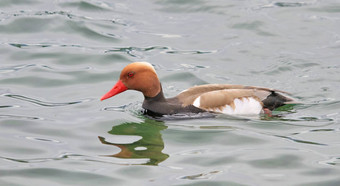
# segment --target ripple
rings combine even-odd
[[[0,115],[0,118],[8,118],[21,119],[36,120],[45,120],[45,118],[32,116],[28,116],[16,115]]]
[[[8,33],[12,34],[19,33],[36,33],[41,32],[48,28],[53,21],[54,20],[50,18],[40,19],[42,18],[26,17],[20,17],[22,18],[17,18],[9,23],[8,24],[0,25],[0,33]]]
[[[63,158],[41,158],[25,159],[12,158],[6,157],[0,157],[0,158],[5,159],[9,161],[17,162],[22,163],[39,163],[51,161],[61,160]]]
[[[105,4],[107,3],[100,2],[102,3],[98,3],[83,1],[79,1],[81,2],[70,2],[62,3],[58,4],[61,5],[63,7],[72,7],[77,8],[81,10],[88,11],[109,11],[110,9],[109,5]]]
[[[261,29],[264,25],[264,22],[260,21],[254,21],[250,22],[238,23],[231,26],[233,27],[231,28],[241,30],[246,30],[254,32],[258,35],[265,36],[277,36],[273,33],[272,33],[265,31]]]
[[[183,152],[178,153],[178,155],[185,155],[183,156],[193,155],[204,154],[208,152],[209,152],[210,149],[194,149],[196,150],[191,150]]]
[[[307,5],[307,3],[301,2],[277,2],[273,4],[274,6],[281,7],[299,7]]]
[[[15,105],[0,105],[0,109],[5,108],[18,108],[21,106]]]
[[[322,129],[318,129],[306,130],[292,133],[291,135],[297,135],[309,133],[314,132],[334,132],[339,130],[340,129],[325,128],[320,128]]]
[[[8,73],[10,73],[22,70],[30,67],[35,66],[35,64],[25,64],[21,65],[17,65],[5,67],[1,67],[0,70],[0,74],[3,73],[3,74]]]
[[[136,160],[134,164],[133,161],[134,161],[132,158],[130,162],[122,161],[120,159],[116,158],[109,157],[103,156],[99,156],[101,157],[93,156],[95,157],[84,155],[67,152],[65,152],[61,154],[56,158],[53,159],[58,160],[62,160],[67,159],[78,160],[88,162],[94,162],[107,164],[122,165],[139,165],[143,163],[139,163],[138,164],[139,160]],[[146,160],[142,160],[140,162],[144,161]]]
[[[0,67],[0,75],[3,74],[7,74],[20,71],[32,68],[34,68],[35,71],[41,71],[41,69],[47,70],[55,72],[60,72],[61,74],[65,74],[69,75],[70,73],[68,72],[71,72],[73,74],[77,72],[78,71],[90,70],[92,68],[90,67],[81,67],[76,69],[68,68],[56,68],[56,67],[43,64],[24,64],[20,65],[16,65],[12,66]]]
[[[21,43],[4,43],[14,47],[19,48],[23,48],[21,49],[28,48],[26,49],[40,48],[57,47],[62,47],[79,48],[85,48],[84,46],[73,44],[68,45],[66,44],[47,44],[39,43],[35,44]]]
[[[152,47],[147,47],[143,48],[139,47],[119,47],[111,49],[105,51],[105,53],[116,52],[122,52],[127,54],[133,57],[143,58],[142,57],[144,56],[143,53],[154,51],[160,51],[169,49],[168,47],[156,46],[150,46]]]
[[[158,4],[164,6],[160,8],[159,7],[159,11],[165,12],[176,13],[189,13],[187,12],[196,13],[204,13],[221,14],[225,14],[225,12],[229,7],[234,5],[223,3],[219,3],[219,1],[215,2],[216,1],[179,1],[168,0],[164,1],[159,1]]]
[[[141,33],[152,35],[159,36],[163,38],[182,38],[183,36],[182,35],[172,34],[159,33],[155,33],[143,32],[138,32]]]
[[[48,179],[48,183],[53,183],[59,185],[87,185],[95,180],[96,184],[103,185],[109,185],[113,183],[119,183],[123,181],[118,178],[111,176],[107,176],[91,172],[87,172],[83,170],[82,171],[76,170],[66,170],[59,168],[30,168],[18,169],[10,169],[12,170],[4,169],[0,169],[0,177],[4,178],[8,177],[15,178],[22,178],[20,179],[26,178],[31,180],[30,184],[35,183],[41,183],[41,181],[45,181],[46,184],[46,179]],[[34,182],[34,180],[41,180],[38,182]],[[20,185],[24,183],[23,180]],[[35,185],[40,185],[38,184],[32,184]]]
[[[307,144],[312,145],[327,146],[329,145],[325,144],[324,144],[310,141],[297,139],[291,137],[278,135],[274,135],[274,136],[286,139],[299,143]]]
[[[86,99],[78,101],[69,102],[57,103],[51,102],[47,102],[41,101],[37,99],[31,98],[25,96],[12,94],[6,94],[8,95],[3,95],[11,98],[18,99],[24,101],[25,101],[36,104],[41,106],[50,107],[66,106],[70,105],[83,103],[91,101],[93,99]]]
[[[126,108],[131,104],[125,104],[127,105],[115,106],[111,106],[103,108],[102,110],[107,111],[113,111],[124,112],[128,109]]]
[[[81,35],[86,38],[89,39],[95,40],[99,40],[112,43],[112,42],[116,43],[120,41],[117,37],[113,34],[102,32],[96,29],[90,27],[89,24],[85,24],[85,23],[68,20],[69,21],[65,21],[63,26],[60,27],[56,30],[68,33],[77,33],[77,35]]]
[[[56,161],[68,159],[79,160],[85,160],[92,159],[87,156],[79,154],[68,152],[64,152],[55,157],[39,158],[25,159],[21,159],[7,158],[1,157],[8,160],[20,162],[25,163],[38,163],[52,161]]]
[[[186,55],[197,54],[208,54],[217,53],[217,50],[206,51],[194,50],[180,50],[170,49],[172,50],[165,51],[162,53],[173,54],[182,54]]]
[[[92,46],[88,46],[77,44],[66,44],[49,42],[47,43],[16,43],[10,42],[12,43],[0,43],[1,44],[8,45],[16,48],[25,49],[29,49],[48,48],[72,48],[81,49],[101,51],[107,49],[104,47]],[[47,55],[45,52],[44,54],[42,53],[40,54],[38,53],[35,54],[30,57],[37,57],[42,56],[40,57],[47,56]],[[52,53],[51,52],[50,57],[55,55],[59,53]],[[4,69],[2,70],[6,72],[6,69]],[[0,73],[2,73],[1,70],[0,68]],[[66,55],[65,53],[62,54]]]
[[[133,102],[135,103],[131,103],[118,106],[113,106],[105,107],[100,110],[105,111],[107,111],[112,112],[110,111],[119,112],[126,112],[137,117],[141,117],[143,115],[142,111],[143,111],[142,107],[142,103],[140,102]]]
[[[166,71],[186,71],[184,72],[191,71],[197,71],[201,69],[211,68],[210,67],[210,66],[201,65],[193,64],[187,64],[183,63],[181,64],[177,64],[175,65],[180,67],[178,67],[166,68],[162,66],[158,66],[158,68],[163,70]],[[158,70],[157,68],[156,70]],[[177,74],[176,75],[177,77]]]
[[[11,161],[13,161],[23,163],[38,163],[52,161],[57,161],[67,159],[79,159],[79,157],[84,157],[83,155],[72,153],[66,152],[64,152],[62,153],[56,157],[37,158],[23,159],[13,158],[5,157],[1,157],[0,155],[0,158],[5,159]]]
[[[26,139],[36,141],[46,142],[59,143],[63,143],[61,141],[53,139],[43,138],[37,137],[33,137],[25,136],[27,137],[23,137]]]
[[[321,161],[319,161],[320,164],[335,165],[335,166],[340,165],[340,157],[332,157],[327,160]]]
[[[10,161],[20,163],[27,163],[31,164],[36,163],[42,163],[67,160],[72,160],[90,162],[94,162],[107,164],[122,165],[132,165],[135,163],[120,161],[119,159],[110,157],[111,158],[99,157],[95,157],[79,154],[68,152],[64,152],[54,157],[37,158],[23,159],[15,158],[0,156],[0,159],[7,160],[5,161]],[[140,165],[137,162],[136,165]]]
[[[312,3],[300,2],[277,2],[273,3],[261,6],[261,8],[273,8],[277,7],[282,8],[289,8],[300,7],[309,5]]]
[[[191,175],[180,177],[179,179],[197,180],[208,179],[214,178],[212,177],[216,174],[224,172],[222,171],[211,171],[207,173],[203,173]]]
[[[142,106],[141,102],[133,102],[135,103],[131,103],[118,106],[112,106],[106,107],[100,110],[107,111],[112,111],[125,112],[129,112],[134,114],[138,113],[139,115],[141,111],[141,106]]]
[[[18,5],[22,4],[27,5],[34,5],[38,3],[39,2],[37,2],[33,0],[6,0],[8,1],[4,0],[2,2],[1,0],[0,7],[12,6],[13,5]]]
[[[104,20],[105,23],[110,21],[110,24],[102,24],[103,20],[91,20],[91,18],[85,17],[77,17],[77,19],[72,19],[71,14],[63,13],[58,12],[56,16],[42,17],[35,14],[29,13],[25,13],[20,17],[16,17],[12,19],[6,24],[0,25],[0,33],[13,34],[19,34],[24,33],[29,34],[36,35],[42,32],[45,32],[53,30],[56,34],[60,33],[64,33],[64,35],[70,35],[69,39],[70,38],[76,38],[80,36],[84,37],[86,39],[95,40],[99,40],[103,42],[120,42],[119,37],[113,33],[113,30],[116,30],[118,24],[111,24],[114,22],[111,20]],[[89,19],[85,22],[84,19]],[[77,42],[78,38],[74,41]],[[63,17],[57,15],[59,15],[65,16]],[[66,15],[67,19],[64,18]]]
[[[152,46],[148,47],[127,47],[115,48],[108,50],[105,51],[105,53],[116,52],[122,52],[127,54],[133,57],[142,58],[147,54],[149,54],[152,52],[170,54],[181,54],[185,55],[200,54],[208,54],[215,53],[218,51],[216,50],[207,51],[195,50],[182,50],[174,49],[170,47],[162,46]]]
[[[123,26],[128,26],[128,25],[124,20],[116,18],[109,19],[101,18],[95,18],[85,15],[80,15],[74,14],[70,11],[46,11],[48,10],[42,11],[31,11],[21,10],[21,11],[9,14],[6,14],[7,18],[5,19],[8,19],[12,17],[18,17],[22,16],[26,17],[31,16],[31,17],[36,16],[41,16],[45,18],[47,17],[45,16],[52,16],[56,15],[59,16],[63,16],[68,19],[72,20],[81,21],[93,22],[94,23],[102,22],[110,24],[118,25]]]

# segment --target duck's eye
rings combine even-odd
[[[129,77],[127,78],[132,78],[134,76],[135,72],[128,72],[127,76]]]

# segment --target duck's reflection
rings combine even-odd
[[[167,128],[164,123],[149,119],[145,119],[144,122],[138,123],[133,122],[125,123],[113,127],[111,131],[107,132],[110,134],[117,135],[130,135],[141,136],[141,139],[130,144],[125,144],[110,142],[106,141],[105,138],[99,136],[99,140],[100,140],[102,144],[113,145],[121,149],[119,153],[112,155],[107,156],[113,157],[131,159],[148,159],[150,160],[143,165],[157,165],[161,162],[167,159],[170,156],[161,152],[164,148],[164,143],[162,137],[161,131]]]

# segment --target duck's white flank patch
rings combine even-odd
[[[199,108],[200,106],[200,96],[196,98],[193,103],[194,106]]]
[[[228,105],[225,106],[221,109],[210,109],[210,111],[218,112],[230,115],[249,115],[260,114],[262,110],[262,106],[260,102],[253,98],[249,97],[247,98],[239,98],[234,100],[234,102],[235,108],[232,107]]]

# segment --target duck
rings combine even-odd
[[[266,114],[271,115],[271,111],[279,107],[289,104],[295,104],[296,100],[290,97],[288,92],[275,89],[254,86],[250,86],[229,84],[207,84],[194,86],[183,91],[176,96],[171,98],[165,98],[161,83],[153,66],[147,62],[134,62],[129,64],[121,71],[119,80],[115,84],[112,89],[102,96],[100,100],[102,101],[117,95],[127,90],[135,90],[141,92],[144,96],[144,100],[142,106],[144,113],[154,116],[159,116],[179,114],[192,113],[196,114],[201,113],[211,113],[233,115],[253,115]]]

